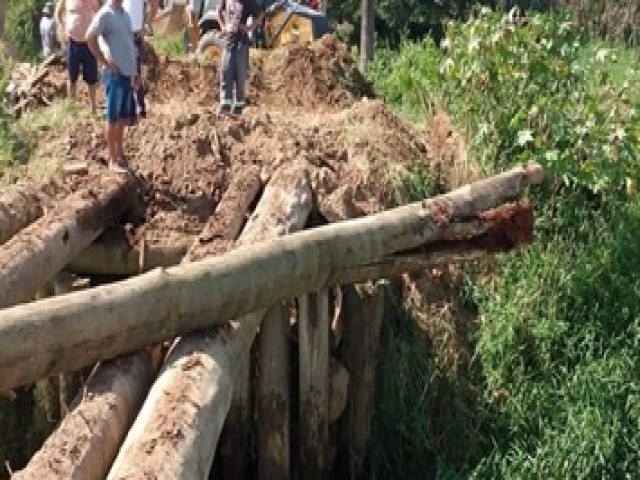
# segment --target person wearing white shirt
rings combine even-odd
[[[123,0],[123,8],[129,14],[134,34],[134,41],[137,53],[137,73],[139,78],[141,78],[141,64],[143,48],[143,42],[145,22],[145,9],[147,2],[149,6],[149,22],[154,18],[158,8],[158,0]],[[135,109],[136,115],[144,118],[146,115],[146,108],[144,94],[144,86],[142,81],[139,81],[139,87],[134,91]]]

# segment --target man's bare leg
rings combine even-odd
[[[109,160],[109,168],[112,168],[118,165],[118,132],[119,122],[107,122],[106,127],[106,137],[108,146]]]
[[[117,154],[118,164],[123,167],[127,167],[125,158],[124,157],[124,142],[125,122],[121,120],[117,124],[117,135],[116,133],[117,141],[116,147],[117,149]]]
[[[93,116],[97,113],[97,105],[96,96],[97,88],[97,84],[93,84],[95,85],[89,85],[88,87],[90,102],[91,110]]]
[[[73,82],[69,81],[68,84],[68,97],[75,101],[77,98],[77,82]]]

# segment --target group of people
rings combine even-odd
[[[146,113],[141,75],[141,55],[145,23],[145,10],[148,5],[148,19],[154,19],[160,0],[107,0],[101,7],[97,0],[58,0],[55,10],[50,2],[45,7],[40,30],[44,54],[51,54],[54,45],[56,28],[60,29],[66,53],[66,62],[68,73],[68,92],[70,97],[75,98],[80,74],[88,87],[92,113],[97,113],[96,90],[100,76],[104,86],[106,109],[106,133],[110,169],[126,173],[128,169],[124,153],[124,129]],[[241,114],[245,107],[245,86],[249,61],[249,34],[262,20],[263,13],[256,0],[220,0],[216,11],[224,44],[222,55],[219,115]]]
[[[125,126],[133,124],[138,118],[147,116],[141,77],[141,60],[146,7],[149,7],[149,19],[154,17],[158,7],[158,0],[107,0],[101,7],[98,0],[57,0],[56,9],[50,1],[45,5],[40,25],[40,32],[44,56],[48,56],[55,52],[56,39],[60,38],[65,53],[68,76],[68,96],[75,100],[77,94],[77,84],[81,74],[88,88],[92,114],[97,114],[96,92],[100,78],[104,86],[106,109],[106,135],[109,152],[109,167],[113,170],[126,172],[126,164],[123,148]]]

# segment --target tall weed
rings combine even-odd
[[[542,163],[549,178],[533,197],[538,211],[536,241],[528,250],[502,258],[493,277],[469,274],[470,294],[478,308],[480,323],[475,339],[476,356],[467,373],[483,396],[488,421],[483,425],[484,445],[493,445],[479,462],[471,461],[461,468],[440,453],[456,447],[435,449],[435,439],[426,435],[421,446],[426,455],[434,455],[442,473],[488,478],[632,478],[640,469],[640,361],[637,353],[640,340],[640,243],[640,207],[635,190],[640,172],[640,101],[636,53],[598,40],[586,40],[572,18],[563,15],[533,14],[522,18],[516,10],[504,15],[485,9],[465,23],[448,23],[445,39],[439,49],[428,41],[405,46],[400,52],[384,52],[370,71],[378,92],[403,111],[420,116],[432,102],[449,113],[467,137],[473,157],[487,174],[531,161]],[[395,444],[383,449],[392,460]],[[407,405],[420,400],[403,399]],[[398,412],[396,422],[406,421]]]

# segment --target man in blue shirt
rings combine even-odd
[[[93,19],[87,32],[87,42],[91,51],[102,67],[102,77],[105,88],[107,123],[106,134],[109,151],[109,167],[113,170],[125,173],[128,167],[125,160],[123,143],[125,127],[134,115],[133,88],[139,88],[139,78],[137,74],[137,58],[131,19],[123,7],[123,0],[109,0],[98,12]]]

